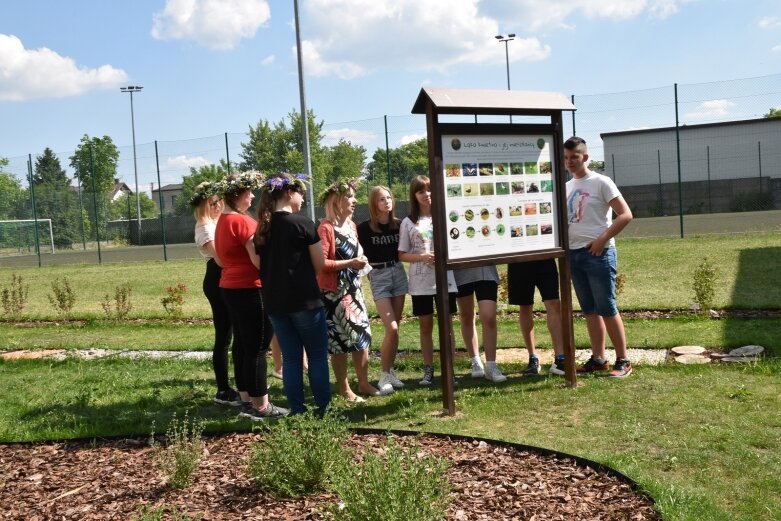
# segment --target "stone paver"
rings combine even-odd
[[[672,352],[677,355],[699,355],[706,351],[705,347],[699,346],[676,346],[671,349]]]
[[[755,356],[760,354],[764,351],[764,347],[756,345],[747,345],[742,347],[730,350],[727,356],[736,357],[740,357]]]
[[[675,361],[679,363],[689,365],[710,363],[712,361],[709,357],[696,354],[684,354],[675,357]]]

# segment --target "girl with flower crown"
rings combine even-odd
[[[272,337],[273,331],[264,308],[259,275],[260,262],[252,239],[258,223],[246,213],[254,197],[252,192],[259,187],[262,177],[253,171],[237,174],[232,174],[223,181],[222,192],[225,208],[217,223],[215,235],[216,252],[223,265],[220,283],[221,292],[229,311],[237,356],[234,360],[236,367],[236,384],[243,403],[240,415],[255,421],[286,416],[288,411],[269,402],[268,397],[266,355]]]
[[[329,339],[328,347],[339,392],[348,402],[360,402],[365,401],[351,390],[347,374],[347,353],[351,354],[359,383],[358,392],[375,397],[381,393],[368,381],[368,350],[371,344],[371,331],[361,285],[361,275],[368,262],[358,241],[356,226],[352,219],[356,203],[355,192],[357,180],[338,180],[327,188],[320,196],[320,203],[324,207],[326,216],[320,223],[318,230],[325,259],[324,270],[317,276],[326,310]]]
[[[227,307],[221,296],[219,285],[222,269],[215,247],[215,232],[218,219],[222,210],[222,201],[219,195],[219,183],[205,181],[196,186],[190,201],[196,220],[195,231],[195,242],[202,256],[206,261],[206,271],[202,286],[211,308],[215,335],[212,358],[212,363],[217,385],[217,392],[213,401],[219,404],[237,406],[242,405],[239,393],[229,385],[228,370],[228,347],[231,342],[231,324]],[[234,342],[232,353],[233,359],[237,361],[236,345]]]
[[[330,401],[331,396],[328,366],[328,332],[325,312],[316,277],[323,267],[325,261],[314,221],[299,213],[304,200],[306,188],[304,174],[281,173],[265,180],[258,210],[258,227],[254,237],[256,250],[260,256],[262,290],[267,311],[283,353],[283,385],[292,414],[304,413],[307,409],[304,402],[303,359],[305,352],[308,360],[308,377],[316,405],[316,414],[322,416]]]

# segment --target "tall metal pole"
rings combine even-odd
[[[134,121],[134,109],[133,96],[134,92],[139,92],[144,88],[141,86],[120,87],[121,92],[126,92],[130,94],[131,116],[132,139],[133,147],[134,175],[136,199],[137,221],[138,245],[142,244],[141,225],[141,216],[140,197],[138,181],[136,143]]]
[[[511,33],[506,36],[502,35],[496,35],[495,38],[499,41],[505,43],[506,65],[507,91],[511,90],[510,78],[509,59],[509,55],[508,42],[515,39],[515,33]],[[512,115],[510,115],[510,123],[512,123]]]
[[[314,203],[316,196],[314,193],[314,182],[312,174],[309,137],[308,120],[308,115],[306,106],[305,93],[303,63],[300,32],[298,0],[294,0],[294,12],[296,35],[296,42],[300,96],[302,136],[303,144],[302,143],[305,172],[310,182],[310,196],[308,200],[310,219],[315,220]]]

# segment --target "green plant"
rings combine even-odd
[[[24,284],[22,276],[14,273],[11,279],[10,287],[4,287],[0,293],[0,298],[5,313],[17,320],[21,318],[22,312],[26,305],[28,299],[29,285]]]
[[[170,519],[173,521],[194,521],[202,519],[201,515],[194,517],[179,512],[176,507],[172,507],[169,509],[163,506],[157,508],[146,505],[139,505],[137,508],[137,513],[130,519],[133,521],[164,521],[166,518],[166,511],[171,513]]]
[[[700,312],[705,312],[711,308],[715,295],[715,290],[717,270],[713,265],[708,262],[706,257],[697,267],[694,271],[692,287],[694,291],[694,300]]]
[[[187,291],[186,285],[180,281],[176,286],[168,286],[165,291],[168,294],[160,300],[166,312],[173,317],[181,317],[182,313],[182,309],[184,302],[184,295]]]
[[[310,413],[292,416],[274,425],[262,441],[253,445],[248,464],[248,474],[259,488],[274,495],[282,497],[295,497],[318,492],[326,489],[329,480],[339,464],[349,459],[344,447],[347,436],[347,428],[345,422],[334,412],[328,411],[321,420]]]
[[[132,305],[129,299],[132,288],[127,284],[116,285],[113,306],[109,294],[105,295],[101,305],[107,317],[119,320],[126,318],[132,308]]]
[[[66,320],[68,320],[76,300],[76,295],[67,277],[65,277],[61,283],[58,277],[51,283],[52,293],[47,295],[49,302],[58,314],[62,316]]]
[[[157,463],[162,472],[168,477],[168,482],[171,487],[177,489],[185,489],[192,481],[192,475],[198,465],[203,447],[201,437],[203,430],[203,422],[195,419],[190,422],[186,411],[181,423],[177,418],[175,413],[170,422],[166,434],[166,444],[164,448],[158,445],[154,439],[154,431],[150,437],[150,444],[155,451]]]
[[[389,437],[387,444],[377,452],[365,452],[361,466],[348,459],[340,468],[332,487],[341,500],[340,504],[331,508],[335,518],[348,521],[358,521],[370,519],[382,519],[386,521],[404,521],[412,519],[419,521],[438,521],[443,519],[449,504],[450,487],[446,477],[447,462],[441,459],[420,454],[415,446],[405,450]]]

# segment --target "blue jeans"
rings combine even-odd
[[[331,395],[328,362],[328,332],[326,320],[325,308],[313,309],[284,314],[270,314],[269,316],[281,348],[283,359],[283,386],[292,414],[304,413],[307,409],[304,403],[303,361],[303,355],[305,351],[308,359],[308,375],[318,414],[324,413],[330,401]]]
[[[569,251],[570,266],[572,282],[583,314],[595,314],[608,317],[618,314],[615,296],[615,286],[617,271],[617,259],[615,247],[605,248],[600,256],[591,255],[586,248],[582,248]]]

